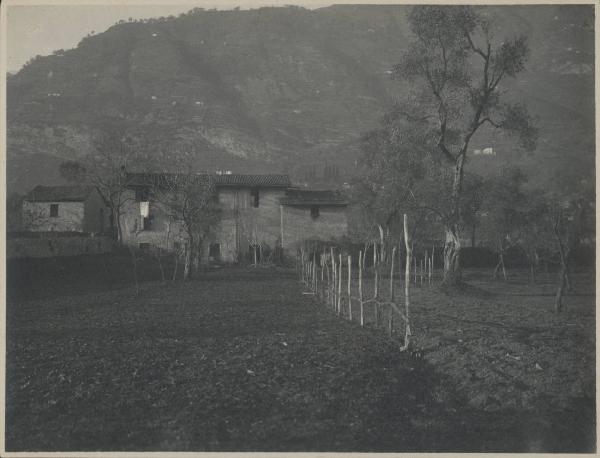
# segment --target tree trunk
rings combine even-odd
[[[117,230],[117,241],[119,244],[122,243],[123,238],[121,221],[120,216],[120,212],[113,208],[112,211],[113,217],[113,221],[116,222]]]
[[[555,312],[557,313],[561,312],[563,308],[562,299],[566,285],[566,270],[563,265],[561,268],[559,288],[558,288],[555,299]]]
[[[184,274],[183,278],[185,282],[186,281],[191,277],[190,266],[191,268],[191,243],[188,239],[188,241],[185,246],[184,268]]]
[[[442,284],[445,286],[455,286],[461,282],[460,255],[460,247],[461,247],[459,235],[457,226],[455,227],[446,229],[446,237],[443,256],[444,260],[444,268]]]
[[[173,271],[172,279],[172,283],[175,283],[177,275],[179,260],[179,253],[176,252],[175,255],[174,259],[175,263]]]
[[[498,262],[494,270],[493,275],[493,277],[494,281],[497,277],[498,269],[502,268],[503,278],[506,282],[507,278],[506,271],[504,261],[504,247],[502,246],[502,242],[500,242],[498,246],[499,253],[498,254]]]
[[[460,237],[460,224],[461,220],[460,207],[460,199],[462,192],[462,186],[464,175],[464,164],[466,156],[466,149],[460,153],[456,160],[454,171],[454,175],[452,191],[452,213],[450,221],[446,224],[445,233],[446,237],[444,249],[444,268],[442,286],[455,286],[461,283],[462,279],[460,264],[460,250],[461,246]]]

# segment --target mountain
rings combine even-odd
[[[38,184],[52,184],[60,180],[54,168],[64,159],[76,159],[92,149],[91,138],[95,132],[117,124],[142,140],[150,153],[173,149],[191,151],[201,169],[216,170],[287,172],[300,181],[315,165],[336,164],[345,175],[351,172],[359,153],[357,141],[362,133],[377,126],[382,116],[407,87],[390,78],[390,68],[397,62],[410,39],[406,6],[334,6],[315,10],[293,7],[227,11],[193,10],[183,16],[117,24],[102,33],[85,37],[76,48],[34,59],[7,80],[8,150],[8,191],[23,192]],[[481,7],[482,13],[496,16],[496,34],[528,33],[532,50],[527,71],[507,87],[515,98],[526,101],[540,122],[540,147],[535,154],[517,159],[533,170],[543,160],[548,181],[556,170],[568,170],[576,177],[594,168],[594,22],[592,6],[553,6]],[[493,146],[511,158],[514,153],[512,143],[492,132],[484,132],[475,139],[474,147]]]

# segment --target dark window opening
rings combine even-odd
[[[181,250],[181,243],[179,242],[174,242],[173,244],[173,248],[175,252],[180,252]]]
[[[150,245],[150,243],[142,242],[144,243],[139,243],[139,247],[140,251],[142,251],[146,252],[150,250],[151,243]]]
[[[152,230],[152,225],[153,217],[151,214],[150,216],[142,218],[142,230],[149,231],[147,230]]]
[[[310,210],[310,213],[311,217],[313,220],[318,218],[320,214],[320,211],[318,206],[312,206]]]
[[[220,243],[211,243],[209,249],[209,257],[213,259],[214,260],[219,260],[220,258],[221,251],[221,247]]]
[[[259,190],[257,189],[252,189],[250,192],[251,196],[253,200],[253,207],[258,208],[259,206]]]
[[[148,202],[150,199],[150,193],[148,189],[136,189],[135,194],[135,198],[136,202]]]
[[[59,205],[57,204],[50,204],[50,217],[58,217],[58,211]]]

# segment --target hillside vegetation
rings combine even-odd
[[[395,100],[400,100],[406,88],[390,78],[390,71],[411,38],[406,21],[407,6],[336,6],[314,10],[293,7],[235,11],[208,11],[196,9],[184,15],[141,22],[120,22],[101,34],[86,36],[75,49],[56,51],[53,55],[35,58],[8,80],[8,192],[23,192],[38,184],[53,184],[60,180],[54,169],[62,159],[79,157],[91,149],[92,133],[118,124],[142,140],[149,152],[173,149],[192,151],[200,168],[291,173],[295,179],[305,176],[305,169],[327,161],[342,166],[341,182],[351,173],[358,154],[357,138],[376,125]],[[570,182],[590,173],[594,163],[594,35],[592,6],[483,7],[485,13],[497,16],[498,36],[527,33],[531,50],[527,72],[512,86],[514,96],[528,103],[532,113],[539,117],[540,141],[536,154],[518,157],[527,169],[536,171],[536,179],[549,183],[560,170]],[[503,158],[514,153],[510,142],[488,131],[478,136],[475,147],[493,146]],[[544,162],[544,174],[537,175],[539,163]]]

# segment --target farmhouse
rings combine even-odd
[[[24,230],[35,232],[62,232],[101,233],[107,231],[110,227],[111,214],[103,198],[94,186],[37,186],[25,196],[22,208],[22,218]]]
[[[332,191],[311,191],[292,188],[288,175],[261,174],[254,175],[228,174],[201,174],[198,179],[212,181],[221,210],[220,222],[204,245],[203,260],[234,262],[258,256],[268,257],[295,249],[301,241],[308,239],[330,240],[347,234],[346,202],[340,194]],[[143,249],[153,246],[169,250],[179,250],[186,240],[180,223],[172,219],[152,196],[152,186],[160,182],[161,174],[130,174],[128,178],[129,192],[122,219],[123,241],[128,244],[137,246]]]

